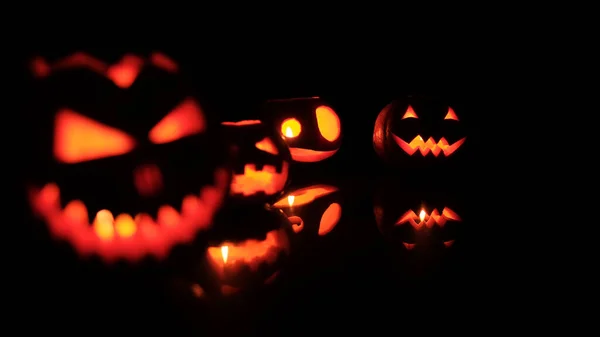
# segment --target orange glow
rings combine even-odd
[[[133,83],[136,79],[140,72],[144,64],[144,60],[137,56],[128,54],[123,57],[118,63],[113,65],[109,67],[107,71],[106,76],[114,82],[118,87],[123,88],[129,88]]]
[[[332,193],[338,191],[338,188],[332,186],[324,185],[315,185],[308,187],[304,188],[291,192],[289,195],[285,196],[272,205],[276,208],[284,208],[291,207],[292,205],[296,207],[308,204],[312,202],[316,199]]]
[[[68,109],[63,109],[58,112],[55,119],[54,154],[56,159],[64,163],[75,163],[107,157],[121,155],[129,152],[134,148],[135,144],[134,139],[120,130],[110,127],[86,117]]]
[[[281,131],[283,135],[287,138],[294,138],[300,135],[302,128],[302,127],[299,121],[293,118],[289,118],[289,119],[284,120],[281,126]]]
[[[446,224],[447,221],[462,221],[462,219],[453,211],[449,208],[445,207],[440,214],[436,208],[432,210],[431,214],[427,214],[427,212],[423,209],[421,210],[419,215],[417,216],[414,211],[410,210],[403,214],[396,222],[397,226],[407,223],[411,224],[414,228],[419,229],[423,227],[431,228],[435,225],[442,227]]]
[[[156,125],[152,129],[149,134],[149,139],[156,144],[162,144],[171,142],[187,136],[203,132],[206,127],[203,111],[193,98],[188,98],[181,103],[175,108]]]
[[[281,252],[285,252],[289,253],[289,245],[285,232],[278,230],[274,230],[267,233],[265,239],[261,241],[252,239],[247,240],[242,243],[237,244],[226,242],[217,247],[209,247],[207,250],[207,255],[213,267],[222,279],[229,272],[234,272],[243,266],[247,266],[252,272],[257,272],[260,266],[265,263],[272,264],[277,260]]]
[[[339,118],[333,109],[329,107],[325,106],[320,106],[316,109],[317,125],[319,130],[323,138],[330,142],[332,142],[338,139],[340,135],[341,131],[341,127]]]
[[[326,235],[333,230],[339,221],[341,217],[342,207],[337,203],[332,203],[326,210],[323,214],[320,223],[318,233],[321,237],[322,236]]]
[[[293,160],[300,162],[317,162],[325,159],[330,157],[336,153],[339,149],[328,151],[319,151],[300,148],[291,147],[290,152]]]
[[[444,118],[446,120],[451,119],[449,120],[454,120],[459,121],[459,120],[456,114],[452,108],[450,106],[446,115]]]
[[[138,56],[131,54],[124,55],[119,62],[110,66],[104,62],[88,54],[81,52],[76,52],[52,64],[48,64],[43,58],[37,57],[32,60],[31,68],[34,75],[40,77],[48,76],[52,71],[61,70],[72,68],[83,68],[88,69],[105,76],[111,80],[119,87],[125,89],[131,87],[137,78],[142,68],[146,65],[146,60]],[[173,73],[178,71],[178,64],[162,53],[154,52],[149,56],[149,62],[158,68]]]
[[[409,144],[400,138],[395,135],[393,135],[394,140],[403,151],[412,156],[418,149],[422,155],[425,156],[430,153],[436,157],[442,152],[445,156],[449,156],[455,152],[465,141],[466,137],[459,140],[451,145],[447,141],[443,136],[436,144],[434,139],[431,137],[425,142],[422,137],[418,134]]]
[[[219,168],[215,173],[215,184],[202,187],[197,195],[188,195],[183,198],[180,212],[167,205],[159,207],[156,221],[149,214],[141,213],[134,217],[125,213],[119,214],[115,219],[112,212],[105,209],[97,212],[90,224],[87,206],[81,200],[73,200],[67,203],[64,209],[61,208],[59,187],[53,182],[38,190],[32,190],[30,194],[30,202],[34,212],[44,220],[53,236],[67,240],[82,255],[96,254],[108,262],[112,262],[116,258],[122,258],[132,261],[136,261],[145,255],[150,254],[160,259],[166,257],[170,248],[177,244],[193,240],[197,232],[210,228],[214,214],[218,209],[227,189],[229,170]]]
[[[292,226],[294,233],[298,233],[302,231],[304,228],[304,224],[303,219],[297,216],[291,216],[287,218],[290,222]]]
[[[157,52],[153,52],[150,57],[150,61],[153,65],[166,71],[174,73],[178,72],[179,68],[177,63],[173,60],[164,54],[162,53]]]
[[[228,121],[220,123],[223,125],[230,126],[240,126],[255,125],[263,123],[259,120],[242,120],[244,121],[232,122],[228,122]]]
[[[228,259],[229,246],[222,246],[221,248],[221,252],[223,263],[226,264]]]
[[[255,144],[256,148],[257,148],[262,151],[267,152],[274,155],[278,155],[280,153],[279,152],[272,140],[268,138],[265,138]]]
[[[134,183],[136,187],[139,194],[143,196],[150,196],[158,194],[162,189],[163,185],[163,181],[161,171],[156,165],[152,164],[153,165],[143,165],[139,167],[134,170]]]
[[[191,290],[194,296],[198,298],[200,298],[204,296],[204,289],[198,284],[194,284],[191,286]]]
[[[409,105],[404,115],[403,115],[402,119],[411,118],[418,118],[418,117],[413,108]]]
[[[283,189],[288,178],[288,163],[284,162],[280,173],[277,173],[275,166],[269,165],[264,165],[261,171],[256,170],[256,165],[252,164],[247,164],[245,165],[243,174],[233,174],[230,190],[230,194],[233,195],[240,194],[244,196],[249,196],[261,192],[270,195],[280,192]]]

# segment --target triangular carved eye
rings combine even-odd
[[[454,120],[458,121],[459,120],[456,114],[452,108],[450,106],[446,115],[444,118],[446,120],[451,119],[449,120]]]
[[[404,115],[403,115],[402,119],[411,118],[418,118],[418,117],[413,108],[409,105]]]
[[[156,144],[162,144],[171,142],[181,138],[203,132],[206,128],[206,124],[203,113],[201,108],[194,99],[188,98],[181,103],[168,114],[156,125],[152,129],[149,134],[150,141]]]

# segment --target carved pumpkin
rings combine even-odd
[[[208,228],[228,191],[230,175],[226,162],[225,147],[209,132],[213,125],[194,96],[194,92],[181,75],[177,63],[160,53],[153,53],[147,58],[132,54],[106,58],[114,63],[83,53],[76,53],[63,58],[52,59],[37,57],[32,64],[37,78],[35,103],[31,108],[38,123],[30,129],[39,139],[29,166],[30,202],[32,209],[43,220],[53,237],[68,241],[80,255],[98,255],[107,262],[122,258],[133,262],[149,254],[163,259],[175,245],[192,241],[198,232]]]
[[[289,165],[291,161],[290,152],[281,135],[257,120],[247,120],[235,122],[222,122],[225,132],[225,136],[232,147],[233,161],[231,165],[233,170],[230,194],[233,199],[264,203],[272,197],[279,195],[284,189],[288,180]]]
[[[375,218],[378,228],[385,238],[392,242],[402,244],[408,251],[418,247],[451,247],[455,241],[463,220],[460,214],[464,209],[460,197],[455,193],[444,192],[437,190],[425,191],[403,184],[387,182],[385,186],[376,194],[374,208]]]
[[[328,185],[312,185],[306,187],[287,192],[283,197],[271,206],[282,210],[288,217],[292,225],[293,231],[299,235],[306,237],[315,236],[324,236],[330,233],[338,223],[342,214],[342,209],[340,199],[339,188]]]
[[[299,98],[275,100],[268,101],[264,107],[266,118],[272,121],[277,131],[283,135],[290,149],[292,160],[299,162],[317,162],[333,156],[339,149],[341,144],[341,124],[337,113],[319,97],[311,97],[309,98]]]
[[[282,211],[267,209],[266,205],[255,207],[238,207],[234,209],[223,209],[216,218],[214,227],[211,231],[211,238],[204,259],[191,278],[199,281],[190,286],[195,297],[202,297],[207,293],[213,296],[230,295],[243,290],[255,289],[262,285],[271,283],[278,275],[290,252],[291,248],[289,238],[291,231],[291,225]]]
[[[395,162],[407,165],[418,163],[426,163],[432,160],[439,160],[452,156],[460,149],[466,140],[465,129],[460,119],[460,111],[455,111],[453,107],[449,106],[439,99],[430,99],[418,96],[410,96],[404,99],[395,100],[382,109],[376,120],[373,135],[373,143],[376,153],[382,158],[389,162]]]

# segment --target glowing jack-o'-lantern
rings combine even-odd
[[[228,191],[231,173],[226,165],[226,148],[216,141],[211,130],[214,126],[195,98],[191,89],[180,75],[177,64],[162,54],[154,53],[147,59],[128,53],[112,66],[85,53],[76,53],[53,62],[37,57],[32,66],[39,79],[36,83],[36,96],[31,107],[38,122],[31,129],[32,137],[39,137],[28,171],[31,207],[47,226],[51,234],[70,243],[80,255],[95,254],[107,261],[122,259],[134,261],[149,254],[163,259],[176,244],[192,241],[199,231],[209,228],[215,215]]]
[[[340,220],[342,213],[342,208],[339,198],[340,196],[338,188],[330,185],[314,185],[294,190],[285,194],[282,198],[273,204],[272,207],[282,210],[288,217],[291,223],[294,232],[304,236],[324,236],[328,234],[333,230]]]
[[[243,290],[254,289],[262,285],[271,283],[276,278],[291,250],[289,238],[291,231],[291,226],[285,215],[281,211],[268,209],[264,206],[257,207],[239,207],[230,210],[225,209],[217,216],[214,227],[211,231],[211,237],[205,260],[192,278],[199,280],[198,284],[192,285],[192,291],[196,297],[201,297],[206,293],[217,295],[230,295]]]
[[[270,100],[264,106],[266,117],[273,122],[276,130],[282,134],[290,149],[292,160],[299,162],[317,162],[333,156],[339,149],[341,144],[341,124],[337,113],[319,97],[311,97],[309,98],[300,98],[276,100]]]
[[[291,160],[289,149],[280,135],[258,120],[246,120],[235,122],[222,122],[225,132],[225,137],[231,145],[233,154],[233,163],[231,164],[233,171],[230,194],[234,199],[263,203],[271,197],[279,195],[283,190],[288,180],[289,164]]]
[[[406,164],[418,159],[425,160],[432,158],[439,159],[449,157],[459,150],[466,140],[465,131],[457,113],[452,107],[437,99],[427,99],[417,96],[411,96],[405,99],[395,100],[386,106],[379,114],[376,121],[373,136],[373,143],[375,150],[379,156],[389,161],[400,160]],[[407,161],[407,157],[411,157],[411,161]]]
[[[463,221],[462,217],[458,212],[465,209],[461,202],[461,198],[455,193],[446,193],[439,191],[422,192],[418,189],[387,182],[388,187],[382,189],[376,194],[374,208],[375,218],[378,228],[384,237],[394,242],[401,243],[406,249],[411,250],[418,246],[429,247],[436,246],[451,247],[455,241],[461,225]]]

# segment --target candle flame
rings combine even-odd
[[[424,220],[426,216],[426,213],[423,208],[420,212],[419,217],[422,222]]]
[[[222,246],[221,248],[221,252],[224,264],[225,263],[227,263],[228,257],[228,246]]]
[[[295,197],[292,195],[290,195],[287,197],[288,203],[289,206],[293,206],[294,201]]]
[[[285,131],[285,136],[288,137],[293,137],[294,135],[291,127],[288,126]]]

